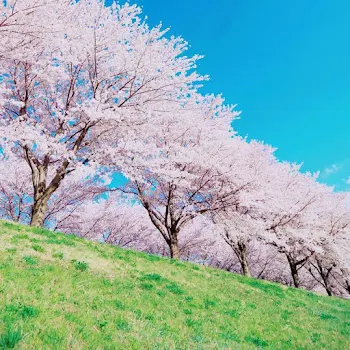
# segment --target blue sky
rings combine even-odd
[[[270,0],[175,0],[139,0],[135,2],[142,6],[152,26],[162,21],[165,27],[171,26],[171,34],[183,36],[191,45],[190,53],[198,53],[206,55],[198,69],[200,73],[209,74],[212,80],[206,84],[205,92],[222,93],[228,103],[235,103],[242,112],[241,120],[235,122],[234,127],[242,135],[262,140],[278,148],[277,155],[280,159],[304,163],[304,170],[321,171],[320,180],[336,186],[338,190],[350,189],[350,183],[346,184],[350,174],[350,0],[296,0],[292,1]]]

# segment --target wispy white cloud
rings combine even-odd
[[[334,185],[337,190],[350,191],[350,158],[346,158],[342,160],[335,162],[330,165],[325,167],[320,173],[319,179],[329,185]]]
[[[328,175],[334,174],[338,172],[342,169],[342,165],[340,164],[333,164],[329,167],[325,168],[324,172],[327,176]]]

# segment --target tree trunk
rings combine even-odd
[[[180,259],[180,253],[178,245],[178,243],[177,239],[171,239],[169,246],[170,250],[170,257],[173,259]]]
[[[296,262],[288,255],[286,255],[288,260],[291,271],[292,276],[293,280],[293,281],[295,288],[299,288],[300,287],[300,283],[298,271]]]
[[[246,276],[250,277],[251,276],[249,267],[247,259],[247,252],[246,245],[243,243],[238,243],[238,245],[240,256],[240,261],[242,272],[243,275]]]
[[[330,289],[328,285],[327,284],[325,288],[328,296],[332,296],[333,294],[332,290]]]
[[[350,278],[349,273],[346,269],[342,268],[340,270],[342,278],[344,282],[343,288],[346,290],[349,295],[350,295]]]
[[[39,200],[35,200],[32,211],[32,215],[31,219],[30,226],[35,227],[42,227],[44,224],[45,217],[47,209],[48,198],[43,197]]]
[[[46,192],[47,170],[47,166],[41,165],[35,166],[37,167],[32,166],[32,180],[34,191],[34,203],[32,209],[30,226],[37,227],[42,227],[44,222],[45,216],[47,209],[47,205],[49,198],[45,193]]]
[[[326,274],[322,269],[321,272],[321,276],[324,283],[324,287],[326,291],[328,296],[332,296],[333,294],[333,292],[329,282],[329,277],[330,271],[331,269],[326,272]]]
[[[292,274],[293,281],[295,288],[299,288],[300,286],[300,282],[298,272],[296,268],[295,267],[295,266],[290,265]]]
[[[350,296],[350,281],[346,280],[345,283],[345,289]]]
[[[330,286],[330,275],[332,268],[333,267],[327,268],[323,268],[322,263],[316,258],[317,265],[318,267],[318,271],[324,283],[324,287],[328,295],[328,296],[332,296],[333,294],[332,290]]]
[[[44,223],[48,202],[53,194],[59,187],[66,174],[66,170],[69,164],[69,161],[64,161],[61,167],[57,169],[54,177],[47,187],[47,176],[48,168],[47,164],[43,165],[41,164],[36,166],[31,162],[32,177],[32,181],[34,190],[34,204],[32,210],[32,214],[31,221],[30,225],[36,227],[42,227]],[[29,156],[27,156],[28,161],[30,162]]]
[[[70,163],[69,160],[65,159],[60,167],[56,171],[55,175],[47,187],[47,179],[48,167],[50,163],[50,154],[46,154],[42,163],[32,154],[29,148],[25,145],[24,150],[25,158],[31,169],[32,177],[32,181],[34,192],[34,203],[32,213],[31,221],[30,225],[36,227],[41,227],[43,226],[47,209],[47,204],[50,198],[57,189],[58,189],[67,173],[67,169]],[[91,124],[87,123],[74,144],[73,151],[74,155],[77,153],[86,135],[91,127],[97,124]]]

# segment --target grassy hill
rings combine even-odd
[[[260,348],[283,349],[350,349],[350,301],[320,296],[306,291],[289,288],[276,284],[243,277],[222,271],[118,248],[40,229],[35,229],[0,221],[0,348],[37,349],[223,349],[253,349]]]

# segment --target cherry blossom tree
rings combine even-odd
[[[214,230],[214,226],[209,218],[202,215],[196,217],[184,227],[179,236],[179,254],[181,259],[201,264],[210,265],[212,261],[213,254],[219,250],[219,243],[218,236]],[[159,232],[157,232],[158,236]]]
[[[50,31],[41,31],[37,45],[24,45],[20,51],[14,50],[0,61],[1,90],[0,99],[1,131],[7,142],[12,143],[17,154],[23,153],[31,171],[34,196],[31,226],[43,226],[48,201],[61,185],[66,175],[84,168],[90,168],[92,172],[99,166],[108,165],[111,159],[116,163],[123,158],[125,144],[130,136],[137,137],[140,125],[145,124],[151,125],[161,112],[164,101],[172,101],[172,106],[182,104],[197,82],[205,79],[192,72],[200,56],[187,58],[184,54],[188,44],[181,38],[165,37],[167,31],[158,26],[151,29],[140,17],[141,11],[139,7],[126,4],[122,6],[114,4],[106,8],[102,0],[80,0],[65,7],[64,17],[50,16],[50,11],[46,12],[45,22],[55,22],[59,30],[54,34]],[[28,2],[19,0],[14,3],[25,9]],[[5,6],[9,21],[14,7]],[[27,10],[23,10],[22,20],[31,21],[31,16],[27,16]],[[56,45],[44,45],[50,38]],[[24,27],[31,24],[23,21]]]
[[[350,246],[350,209],[346,204],[347,194],[339,192],[340,193],[330,193],[318,207],[319,217],[315,230],[319,230],[324,237],[322,244],[322,251],[315,253],[309,263],[309,272],[316,281],[324,287],[329,297],[335,293],[337,282],[347,290],[348,288],[348,280],[346,277],[346,272],[349,268],[350,264],[349,258]]]
[[[348,262],[347,267],[343,267],[340,269],[340,273],[335,277],[335,279],[340,286],[345,290],[348,295],[350,295],[350,271],[349,264]]]
[[[260,233],[259,227],[253,219],[243,212],[238,211],[230,214],[229,218],[220,218],[220,224],[217,225],[222,237],[227,244],[232,250],[232,251],[236,256],[239,262],[241,267],[241,271],[244,276],[251,276],[248,260],[248,247],[256,235]]]
[[[289,286],[293,284],[293,283],[290,273],[290,269],[282,255],[273,247],[265,244],[257,238],[254,238],[246,244],[246,259],[250,275],[255,278],[259,279],[268,280],[284,284]],[[225,239],[221,237],[216,237],[218,234],[218,228],[217,225],[211,235],[217,239],[210,245],[210,254],[206,262],[208,265],[234,273],[240,274],[244,274],[240,257],[240,250],[237,255],[233,250],[231,245],[226,243]],[[311,289],[316,282],[312,281],[312,286],[309,282],[306,286]]]
[[[0,217],[6,219],[26,224],[30,222],[34,199],[31,181],[30,171],[24,159],[16,157],[11,153],[5,152],[0,159],[1,170],[0,175]],[[44,226],[54,229],[57,224],[57,219],[63,220],[63,217],[68,217],[74,213],[81,206],[91,202],[95,198],[106,192],[105,182],[98,178],[85,177],[83,173],[70,173],[61,187],[54,194],[49,200],[44,222]]]
[[[153,227],[148,224],[147,213],[144,208],[137,204],[133,205],[116,196],[112,196],[106,199],[102,197],[97,200],[88,201],[67,215],[64,211],[58,216],[56,216],[56,229],[64,232],[71,233],[94,240],[124,247],[132,247],[141,250],[146,250],[152,240],[152,236],[155,232]]]
[[[266,229],[261,236],[267,243],[277,248],[279,252],[285,255],[288,262],[295,287],[300,287],[300,279],[299,272],[307,263],[314,254],[322,251],[322,243],[325,238],[322,232],[316,229],[319,218],[318,208],[332,189],[315,181],[317,176],[308,173],[304,174],[300,172],[300,167],[294,164],[284,163],[278,163],[276,167],[275,175],[270,182],[266,182],[266,198],[264,204],[266,207],[263,216],[265,223]]]
[[[18,162],[13,156],[7,159],[4,155],[0,157],[0,165],[1,169],[0,174],[0,218],[28,224],[30,221],[32,201],[32,189],[30,181],[30,171],[24,162]]]
[[[239,185],[241,189],[238,194],[238,199],[235,205],[222,212],[216,213],[211,217],[216,224],[217,229],[226,243],[230,247],[240,263],[242,274],[246,276],[250,276],[250,271],[248,261],[248,247],[251,242],[255,241],[260,233],[264,231],[264,223],[261,217],[265,207],[264,203],[265,199],[265,188],[264,184],[270,180],[271,175],[274,171],[277,161],[273,154],[274,150],[272,147],[263,144],[255,141],[241,145],[240,152],[244,154],[243,162],[236,163],[232,158],[232,169],[233,182],[237,183],[237,179],[241,179]]]
[[[81,208],[88,205],[102,196],[104,196],[106,189],[106,183],[95,177],[81,178],[74,176],[78,174],[69,174],[60,187],[49,200],[44,222],[44,226],[54,230],[57,230],[63,222],[69,218],[74,216],[75,213],[81,211]]]
[[[65,0],[58,2],[47,0],[7,0],[0,3],[0,58],[11,57],[14,53],[23,55],[24,50],[42,45],[46,34],[52,34],[57,32],[57,22],[54,18],[63,20],[64,9],[70,2]],[[50,41],[44,43],[49,45]]]
[[[245,142],[238,138],[233,140],[230,131],[230,123],[237,113],[233,111],[233,106],[224,106],[221,98],[213,96],[205,96],[195,95],[182,107],[176,110],[169,108],[169,116],[165,118],[158,118],[159,123],[153,125],[152,136],[149,132],[142,138],[132,141],[134,148],[130,157],[126,158],[125,174],[131,181],[122,191],[134,195],[147,211],[150,219],[169,247],[170,256],[174,258],[180,258],[179,245],[179,234],[193,219],[200,215],[211,212],[221,210],[233,205],[236,201],[240,187],[233,189],[226,186],[231,164],[227,156],[234,151],[228,147],[236,147]]]
[[[55,215],[56,223],[55,230],[59,230],[64,232],[73,234],[90,239],[126,248],[131,248],[141,251],[164,256],[169,256],[169,252],[166,248],[166,243],[160,236],[158,232],[149,219],[148,214],[145,208],[129,198],[122,197],[115,193],[110,193],[107,199],[104,195],[97,200],[87,201],[73,212],[68,215],[63,211]],[[210,224],[209,220],[204,220],[197,218],[188,226],[184,230],[179,243],[179,251],[182,258],[189,261],[201,263],[208,263],[208,258],[212,252],[212,248],[215,243],[215,238],[207,228]]]

